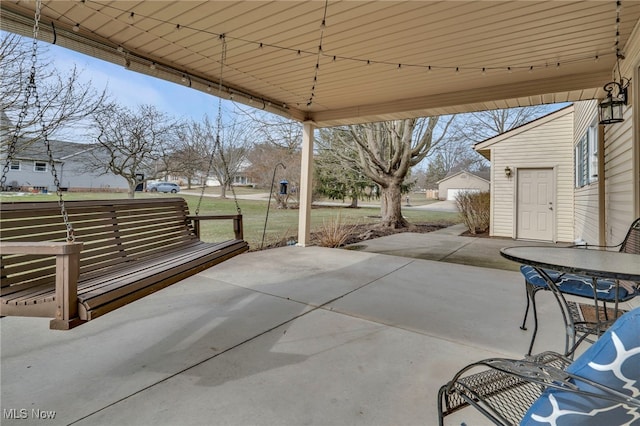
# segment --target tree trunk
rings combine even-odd
[[[226,199],[226,191],[227,189],[226,184],[221,184],[220,187],[220,198],[222,199]]]
[[[129,189],[128,190],[128,198],[130,199],[134,199],[135,194],[135,190],[139,182],[137,180],[133,180],[128,182]]]
[[[351,200],[351,204],[350,204],[349,208],[357,208],[358,206],[358,197],[356,196],[352,196]]]
[[[401,210],[401,182],[393,180],[386,186],[381,186],[381,226],[395,229],[408,227],[409,223],[403,218]]]

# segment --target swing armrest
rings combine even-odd
[[[83,244],[80,242],[27,242],[0,242],[0,252],[5,255],[10,254],[52,255],[62,256],[80,253]]]
[[[83,246],[83,242],[0,242],[0,251],[1,255],[20,254],[43,256],[56,256],[55,295],[56,305],[55,318],[50,323],[51,329],[67,330],[76,326],[82,322],[78,316],[77,286],[79,275],[80,253]]]
[[[243,240],[243,233],[242,214],[235,214],[231,215],[190,215],[186,217],[193,222],[196,235],[200,238],[200,220],[218,220],[233,219],[233,227],[235,238],[239,240]]]

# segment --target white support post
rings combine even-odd
[[[298,241],[297,245],[304,247],[310,244],[311,211],[312,195],[313,152],[314,134],[315,127],[312,122],[303,122],[303,140],[301,164],[300,195],[299,217],[298,236]]]

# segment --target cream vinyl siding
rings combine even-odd
[[[606,241],[607,245],[614,245],[622,241],[631,223],[635,218],[634,211],[634,194],[635,190],[634,175],[637,171],[633,163],[632,108],[628,107],[625,113],[625,121],[619,124],[605,127],[605,207],[605,225]]]
[[[640,66],[640,21],[635,27],[629,42],[624,49],[626,57],[621,66],[623,76],[632,80],[629,89],[629,103],[624,115],[624,122],[617,124],[605,126],[605,238],[608,245],[618,244],[622,241],[631,222],[640,215],[639,205],[640,189],[640,134],[634,134],[633,122],[640,123],[638,116],[639,110],[633,108],[633,103],[640,101],[637,78],[640,76],[636,69]]]
[[[599,244],[598,219],[599,212],[598,201],[598,182],[597,180],[583,187],[575,189],[574,198],[574,233],[576,239],[581,239],[590,244]],[[597,112],[598,101],[588,101],[578,102],[574,104],[574,148],[587,131],[590,125],[597,121]]]
[[[490,232],[492,236],[516,237],[516,183],[517,169],[534,168],[550,168],[554,169],[556,198],[554,202],[555,224],[554,239],[557,241],[570,242],[574,240],[573,224],[573,192],[574,188],[573,151],[573,107],[571,106],[551,114],[536,121],[481,143],[477,150],[489,148],[491,152],[492,171],[491,208],[491,225]],[[505,167],[512,168],[512,178],[507,178],[504,172]]]

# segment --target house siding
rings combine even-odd
[[[635,218],[634,208],[635,204],[634,196],[637,184],[634,180],[633,147],[632,108],[627,108],[625,112],[625,121],[619,124],[605,127],[605,206],[606,211],[605,218],[605,236],[607,245],[615,245],[622,241],[631,223]]]
[[[604,145],[605,167],[605,237],[607,245],[614,245],[619,243],[623,240],[632,221],[640,215],[640,136],[638,127],[640,123],[640,111],[632,106],[640,101],[640,95],[638,89],[638,83],[640,63],[640,22],[634,29],[629,44],[624,47],[626,57],[622,64],[621,70],[625,78],[632,79],[628,90],[630,101],[624,113],[624,122],[605,126],[605,141]]]
[[[62,163],[57,160],[54,164],[56,169],[56,174],[59,180],[61,187],[69,191],[84,192],[96,191],[117,192],[126,192],[128,189],[128,182],[122,177],[110,174],[96,174],[88,173],[85,166],[81,163],[75,162],[68,162]],[[8,171],[6,175],[6,181],[8,185],[20,187],[23,191],[32,188],[43,188],[53,193],[56,189],[54,179],[51,172],[51,166],[47,162],[47,168],[46,172],[34,172],[35,160],[20,159],[20,171],[12,170]]]
[[[574,194],[574,229],[575,238],[595,245],[600,244],[599,237],[599,219],[598,180],[581,188],[576,188]],[[574,105],[575,110],[574,119],[574,148],[585,134],[592,123],[597,119],[598,109],[598,101],[589,101],[579,102]]]
[[[556,224],[554,232],[554,240],[568,242],[574,240],[573,223],[573,192],[574,182],[573,159],[573,107],[557,112],[556,118],[542,122],[536,126],[495,143],[491,148],[492,179],[491,220],[491,236],[516,237],[516,178],[518,169],[545,168],[553,168],[555,179],[555,198]],[[512,177],[507,178],[504,172],[505,167],[512,168]]]

